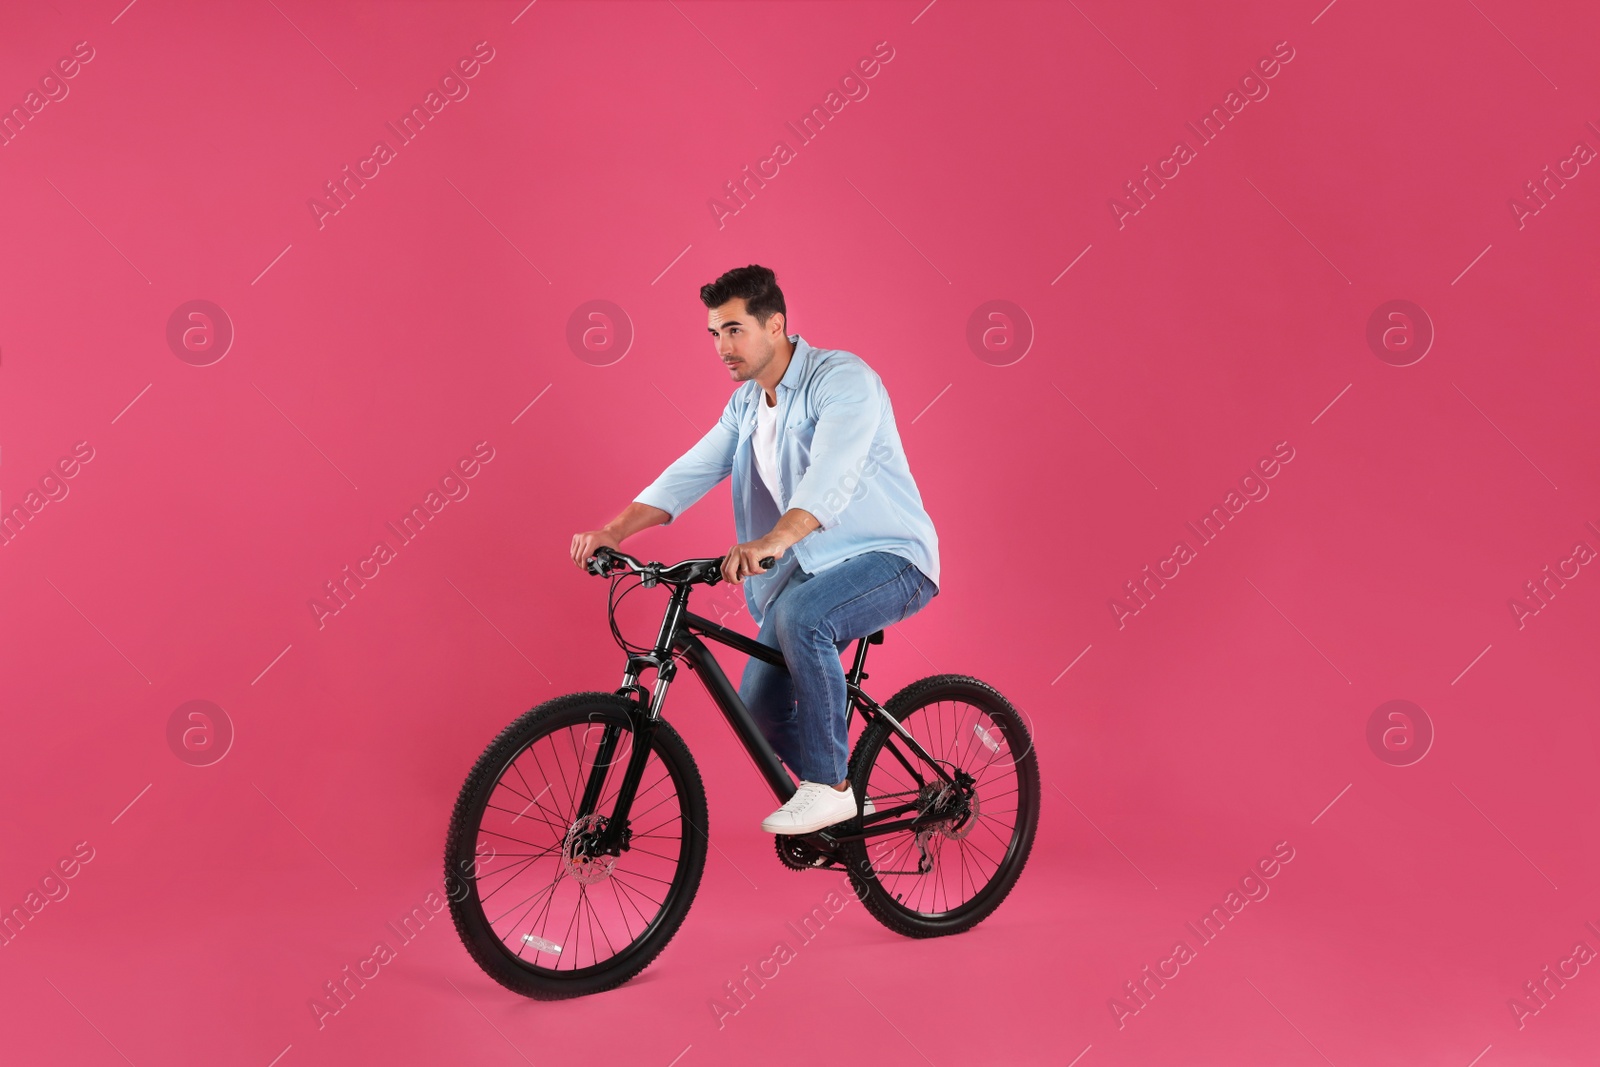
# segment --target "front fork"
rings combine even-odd
[[[619,855],[630,847],[631,830],[628,824],[628,817],[653,744],[653,737],[667,690],[676,672],[676,662],[670,657],[660,661],[654,655],[646,657],[630,656],[622,685],[616,692],[628,700],[633,743],[617,792],[614,807],[603,829],[594,834],[586,848],[589,855]],[[608,772],[615,757],[622,730],[619,725],[607,723],[576,815],[580,822],[599,807]],[[639,674],[651,666],[658,672],[654,692],[650,694],[638,681]],[[649,706],[644,705],[648,694]]]

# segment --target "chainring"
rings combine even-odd
[[[773,835],[778,856],[785,866],[795,870],[812,870],[826,868],[834,862],[815,848],[793,835],[781,835]]]

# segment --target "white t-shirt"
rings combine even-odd
[[[758,396],[757,406],[758,410],[756,428],[752,436],[752,444],[755,463],[760,477],[767,487],[780,512],[784,510],[785,502],[781,493],[777,461],[777,407],[768,405],[765,391],[761,390]]]

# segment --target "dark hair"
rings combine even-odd
[[[700,297],[706,308],[715,308],[735,298],[744,298],[747,312],[764,327],[774,312],[782,312],[785,317],[785,329],[788,324],[785,300],[772,269],[753,264],[728,270],[714,281],[701,287]]]

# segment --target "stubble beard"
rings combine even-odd
[[[769,352],[759,365],[749,359],[744,359],[738,364],[728,367],[733,379],[741,382],[750,380],[759,376],[770,362],[775,353]]]

